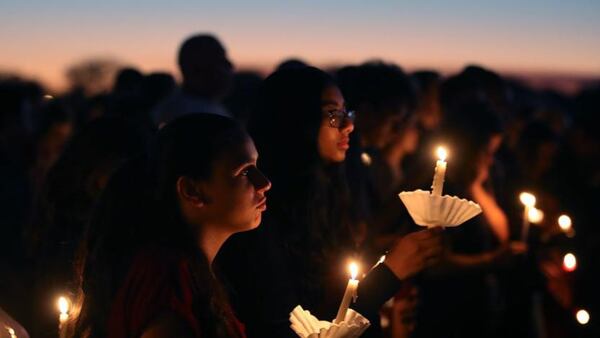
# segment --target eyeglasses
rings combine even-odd
[[[329,126],[332,128],[343,128],[354,122],[355,116],[355,111],[349,111],[345,110],[332,110],[327,112],[329,120]]]

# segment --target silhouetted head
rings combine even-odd
[[[337,72],[338,80],[349,108],[357,111],[357,118],[356,125],[362,139],[363,145],[380,149],[387,145],[396,135],[400,133],[414,109],[415,93],[411,80],[398,66],[381,62],[369,62],[358,66],[348,66]]]
[[[142,84],[144,77],[140,71],[134,68],[125,68],[120,70],[116,77],[113,89],[113,92],[120,95],[130,94],[130,95],[134,93],[138,95],[141,90]]]
[[[448,170],[448,177],[453,183],[462,188],[467,188],[479,175],[487,173],[493,163],[494,155],[502,142],[503,125],[498,113],[489,105],[478,103],[462,105],[444,117],[441,127],[441,143],[448,147],[451,155],[451,166]]]
[[[459,74],[451,77],[442,83],[440,90],[440,101],[445,114],[448,112],[457,110],[458,107],[471,104],[482,103],[489,105],[505,120],[509,117],[508,114],[512,113],[509,108],[511,100],[511,92],[504,79],[499,75],[490,70],[474,65],[469,65]]]
[[[288,69],[292,69],[299,68],[307,67],[310,65],[309,64],[302,60],[297,58],[291,58],[283,61],[276,67],[276,71]]]
[[[232,85],[233,67],[222,44],[214,36],[202,34],[193,36],[184,41],[179,50],[178,62],[183,78],[183,88],[192,93],[206,98],[210,100],[220,101],[226,96]]]
[[[420,124],[425,130],[434,130],[438,127],[442,117],[439,96],[439,89],[441,80],[439,73],[432,71],[418,71],[412,74],[412,78],[415,83],[417,91],[416,113]]]

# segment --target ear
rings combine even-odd
[[[184,176],[178,178],[177,183],[176,181],[177,194],[180,199],[197,207],[201,207],[206,204],[207,200],[200,183],[189,178]]]

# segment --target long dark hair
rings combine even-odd
[[[336,84],[328,74],[314,67],[302,67],[276,71],[264,81],[258,100],[257,108],[248,122],[248,128],[260,155],[258,164],[274,184],[269,196],[269,209],[266,213],[263,226],[274,228],[284,240],[283,247],[292,260],[296,270],[301,272],[305,294],[320,298],[322,270],[327,266],[326,261],[332,259],[344,248],[351,247],[352,242],[348,235],[352,227],[348,216],[349,196],[342,164],[327,164],[320,158],[318,148],[318,134],[323,118],[321,97],[325,89]]]
[[[195,317],[200,324],[201,335],[208,337],[234,337],[238,335],[230,313],[225,295],[211,271],[207,257],[196,247],[197,230],[185,223],[181,216],[176,194],[176,182],[179,177],[185,176],[197,179],[211,179],[213,164],[231,148],[246,140],[247,135],[238,123],[228,118],[209,114],[193,114],[174,120],[159,132],[156,150],[149,157],[131,162],[112,177],[98,204],[88,230],[86,258],[81,280],[83,302],[75,330],[75,336],[101,337],[106,335],[106,325],[112,302],[130,267],[132,260],[140,249],[149,247],[158,248],[181,255],[189,266],[191,278],[188,282],[192,290],[192,308]]]

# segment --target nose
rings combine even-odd
[[[256,170],[256,174],[253,180],[253,184],[257,192],[264,193],[269,190],[270,190],[271,186],[271,182],[269,180],[260,170]]]
[[[348,135],[353,131],[354,127],[354,121],[353,123],[352,119],[347,119],[346,118],[345,123],[340,129],[340,130],[343,134]]]

